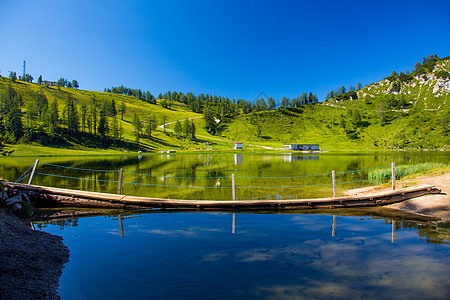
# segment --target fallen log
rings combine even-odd
[[[384,205],[402,201],[427,194],[440,193],[440,190],[431,185],[427,185],[384,192],[372,195],[356,196],[350,196],[330,198],[306,199],[274,200],[229,200],[184,200],[141,197],[83,191],[31,185],[7,182],[4,182],[4,186],[12,191],[26,193],[33,202],[38,203],[57,204],[69,206],[121,209],[158,208],[183,209],[228,210],[237,210],[242,209],[251,210],[255,209],[262,210],[303,209],[310,209],[319,208],[323,209],[338,208],[371,206]]]

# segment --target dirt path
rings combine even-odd
[[[434,176],[421,176],[413,179],[397,182],[398,188],[409,186],[420,185],[424,184],[433,185],[443,191],[439,194],[426,195],[401,202],[385,206],[387,208],[426,215],[441,218],[443,221],[450,222],[450,172],[446,173],[446,174]],[[361,195],[381,191],[388,190],[391,188],[385,187],[366,187],[368,188],[357,189],[344,192],[349,195]]]

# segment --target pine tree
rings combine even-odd
[[[48,133],[51,137],[55,135],[59,125],[59,117],[57,103],[56,98],[51,104],[49,109],[47,113],[47,116],[46,121],[48,129]]]
[[[303,105],[307,104],[307,95],[304,91],[300,96],[300,104]]]
[[[116,116],[117,114],[115,102],[114,98],[110,101],[112,102],[106,102],[105,105],[107,115],[112,116]]]
[[[14,82],[18,79],[17,78],[16,72],[10,72],[9,74],[9,78],[10,78],[12,82]]]
[[[314,98],[312,92],[310,92],[308,96],[308,103],[310,103],[310,104],[314,103]]]
[[[22,137],[24,132],[23,131],[23,126],[21,118],[22,113],[20,109],[19,104],[20,100],[18,98],[21,96],[17,96],[12,99],[12,103],[9,107],[9,111],[6,116],[6,120],[5,127],[6,131],[10,133],[16,140]]]
[[[76,103],[72,97],[68,94],[67,93],[66,101],[67,109],[66,114],[67,112],[67,127],[70,132],[78,132],[79,127],[79,121],[77,107]]]
[[[101,110],[100,109],[100,114],[97,131],[99,135],[103,137],[106,136],[106,135],[108,131],[107,116],[106,107],[104,104]]]
[[[181,123],[180,124],[179,120],[177,120],[174,127],[174,133],[177,135],[181,135],[183,130]]]
[[[191,137],[192,139],[196,139],[196,128],[194,123],[192,120],[191,125]]]
[[[356,90],[361,90],[362,88],[362,84],[359,82],[357,85]]]
[[[161,117],[161,119],[163,127],[163,131],[165,134],[166,130],[166,118],[167,118],[165,114],[162,114]]]
[[[88,111],[87,105],[84,101],[81,105],[81,131],[84,132],[85,132],[86,128],[86,124]]]
[[[41,74],[38,78],[37,82],[39,85],[42,84],[42,76]]]
[[[191,133],[191,125],[187,117],[184,122],[182,130],[183,130],[183,135],[187,137],[189,137]]]
[[[72,84],[71,82],[72,87],[78,89],[79,85],[78,81],[76,80],[72,80]]]
[[[36,113],[36,107],[32,102],[28,102],[26,109],[26,127],[28,135],[29,137],[34,130],[35,121],[34,123],[34,121]]]
[[[121,114],[121,119],[123,122],[123,116],[126,111],[126,106],[123,100],[123,98],[121,104],[119,111]]]
[[[119,138],[119,128],[117,118],[117,116],[113,116],[112,119],[110,133],[112,137],[116,140],[120,139]]]
[[[91,116],[92,123],[93,133],[95,136],[97,133],[97,103],[95,97],[91,98],[90,108]]]
[[[136,113],[135,114],[134,112],[132,125],[134,129],[134,134],[138,143],[139,139],[142,129],[142,123],[139,117]]]

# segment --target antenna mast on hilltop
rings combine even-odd
[[[26,70],[26,62],[24,59],[23,66],[23,77],[21,78],[25,78]]]

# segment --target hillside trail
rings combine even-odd
[[[444,174],[435,176],[430,175],[426,175],[411,179],[404,179],[397,182],[396,186],[400,188],[408,186],[423,185],[433,185],[437,188],[441,189],[441,193],[426,195],[414,198],[401,202],[392,204],[385,206],[386,208],[421,214],[440,218],[446,222],[450,222],[450,171]],[[348,195],[363,195],[376,192],[380,192],[390,190],[390,187],[385,187],[375,186],[350,190],[343,192]]]
[[[207,139],[224,142],[232,143],[234,143],[230,141],[225,139],[218,138],[207,136],[201,135],[197,135],[197,137],[205,139]],[[167,128],[166,129],[167,125],[177,123],[175,122],[186,120],[184,119],[180,119],[182,120],[177,120],[166,123],[158,126],[161,130],[164,130],[165,127],[166,132],[167,131],[173,132],[174,130]],[[272,147],[259,145],[246,143],[249,146],[258,147],[263,148],[269,150],[273,150],[274,148]],[[204,117],[195,117],[193,118],[189,118],[189,120],[199,119]]]

